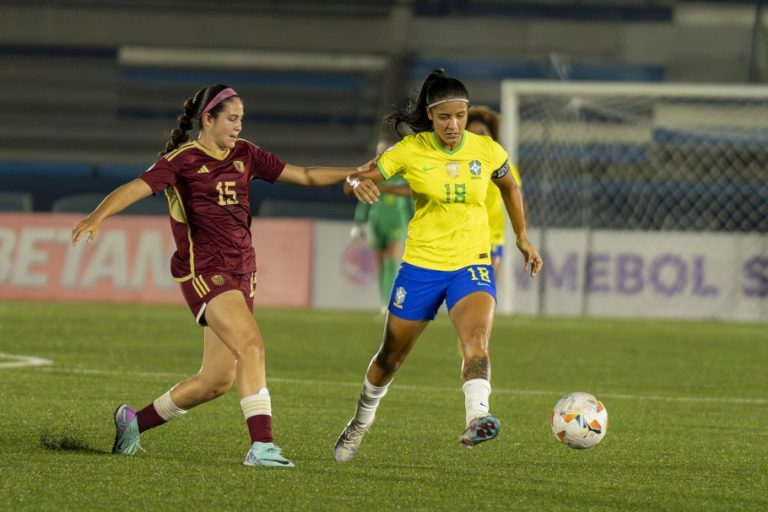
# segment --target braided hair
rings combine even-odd
[[[186,99],[182,106],[182,113],[177,117],[178,125],[170,131],[169,138],[158,155],[159,158],[173,151],[189,140],[189,132],[196,124],[199,130],[201,126],[201,113],[205,107],[215,96],[228,87],[227,85],[219,84],[205,87],[196,92],[193,97]],[[208,112],[215,119],[223,109],[229,98],[211,108]]]

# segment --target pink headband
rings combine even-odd
[[[231,88],[225,88],[216,95],[205,107],[200,114],[200,119],[206,113],[208,112],[217,105],[230,97],[237,95],[236,91]]]

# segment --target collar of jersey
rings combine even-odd
[[[439,142],[436,136],[434,131],[430,132],[433,144],[436,148],[448,155],[452,155],[461,150],[466,140],[466,131],[462,131],[462,139],[460,144],[456,148],[452,150],[448,150],[443,147]]]
[[[194,146],[204,153],[214,159],[221,161],[225,160],[229,155],[231,150],[228,147],[223,157],[219,157],[213,153],[197,142],[195,139],[193,142]]]

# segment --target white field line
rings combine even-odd
[[[0,369],[11,368],[16,368],[34,366],[43,366],[52,365],[53,361],[41,358],[31,356],[17,355],[4,353],[0,353]],[[11,359],[11,361],[2,361],[5,359]]]
[[[707,397],[683,396],[636,395],[616,393],[600,394],[601,399],[612,399],[650,401],[696,403],[713,403],[751,405],[768,405],[768,399],[740,397]],[[179,379],[190,376],[186,374],[161,372],[145,372],[105,370],[77,368],[67,368],[47,367],[38,369],[47,372],[80,374],[85,375],[99,375],[130,376],[142,378],[149,377],[170,377]],[[273,377],[269,377],[268,381],[293,384],[323,386],[360,388],[361,382],[348,382],[328,381]],[[530,390],[520,389],[509,389],[494,387],[493,394],[502,394],[528,396],[548,396],[559,397],[563,391]],[[393,389],[398,389],[418,391],[451,392],[461,388],[451,388],[430,386],[393,384]]]

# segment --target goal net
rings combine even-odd
[[[531,237],[545,257],[545,271],[533,282],[524,277],[514,245],[509,243],[507,265],[500,273],[500,310],[529,313],[622,316],[727,318],[768,321],[768,87],[564,82],[506,82],[502,86],[503,144],[520,169]]]

